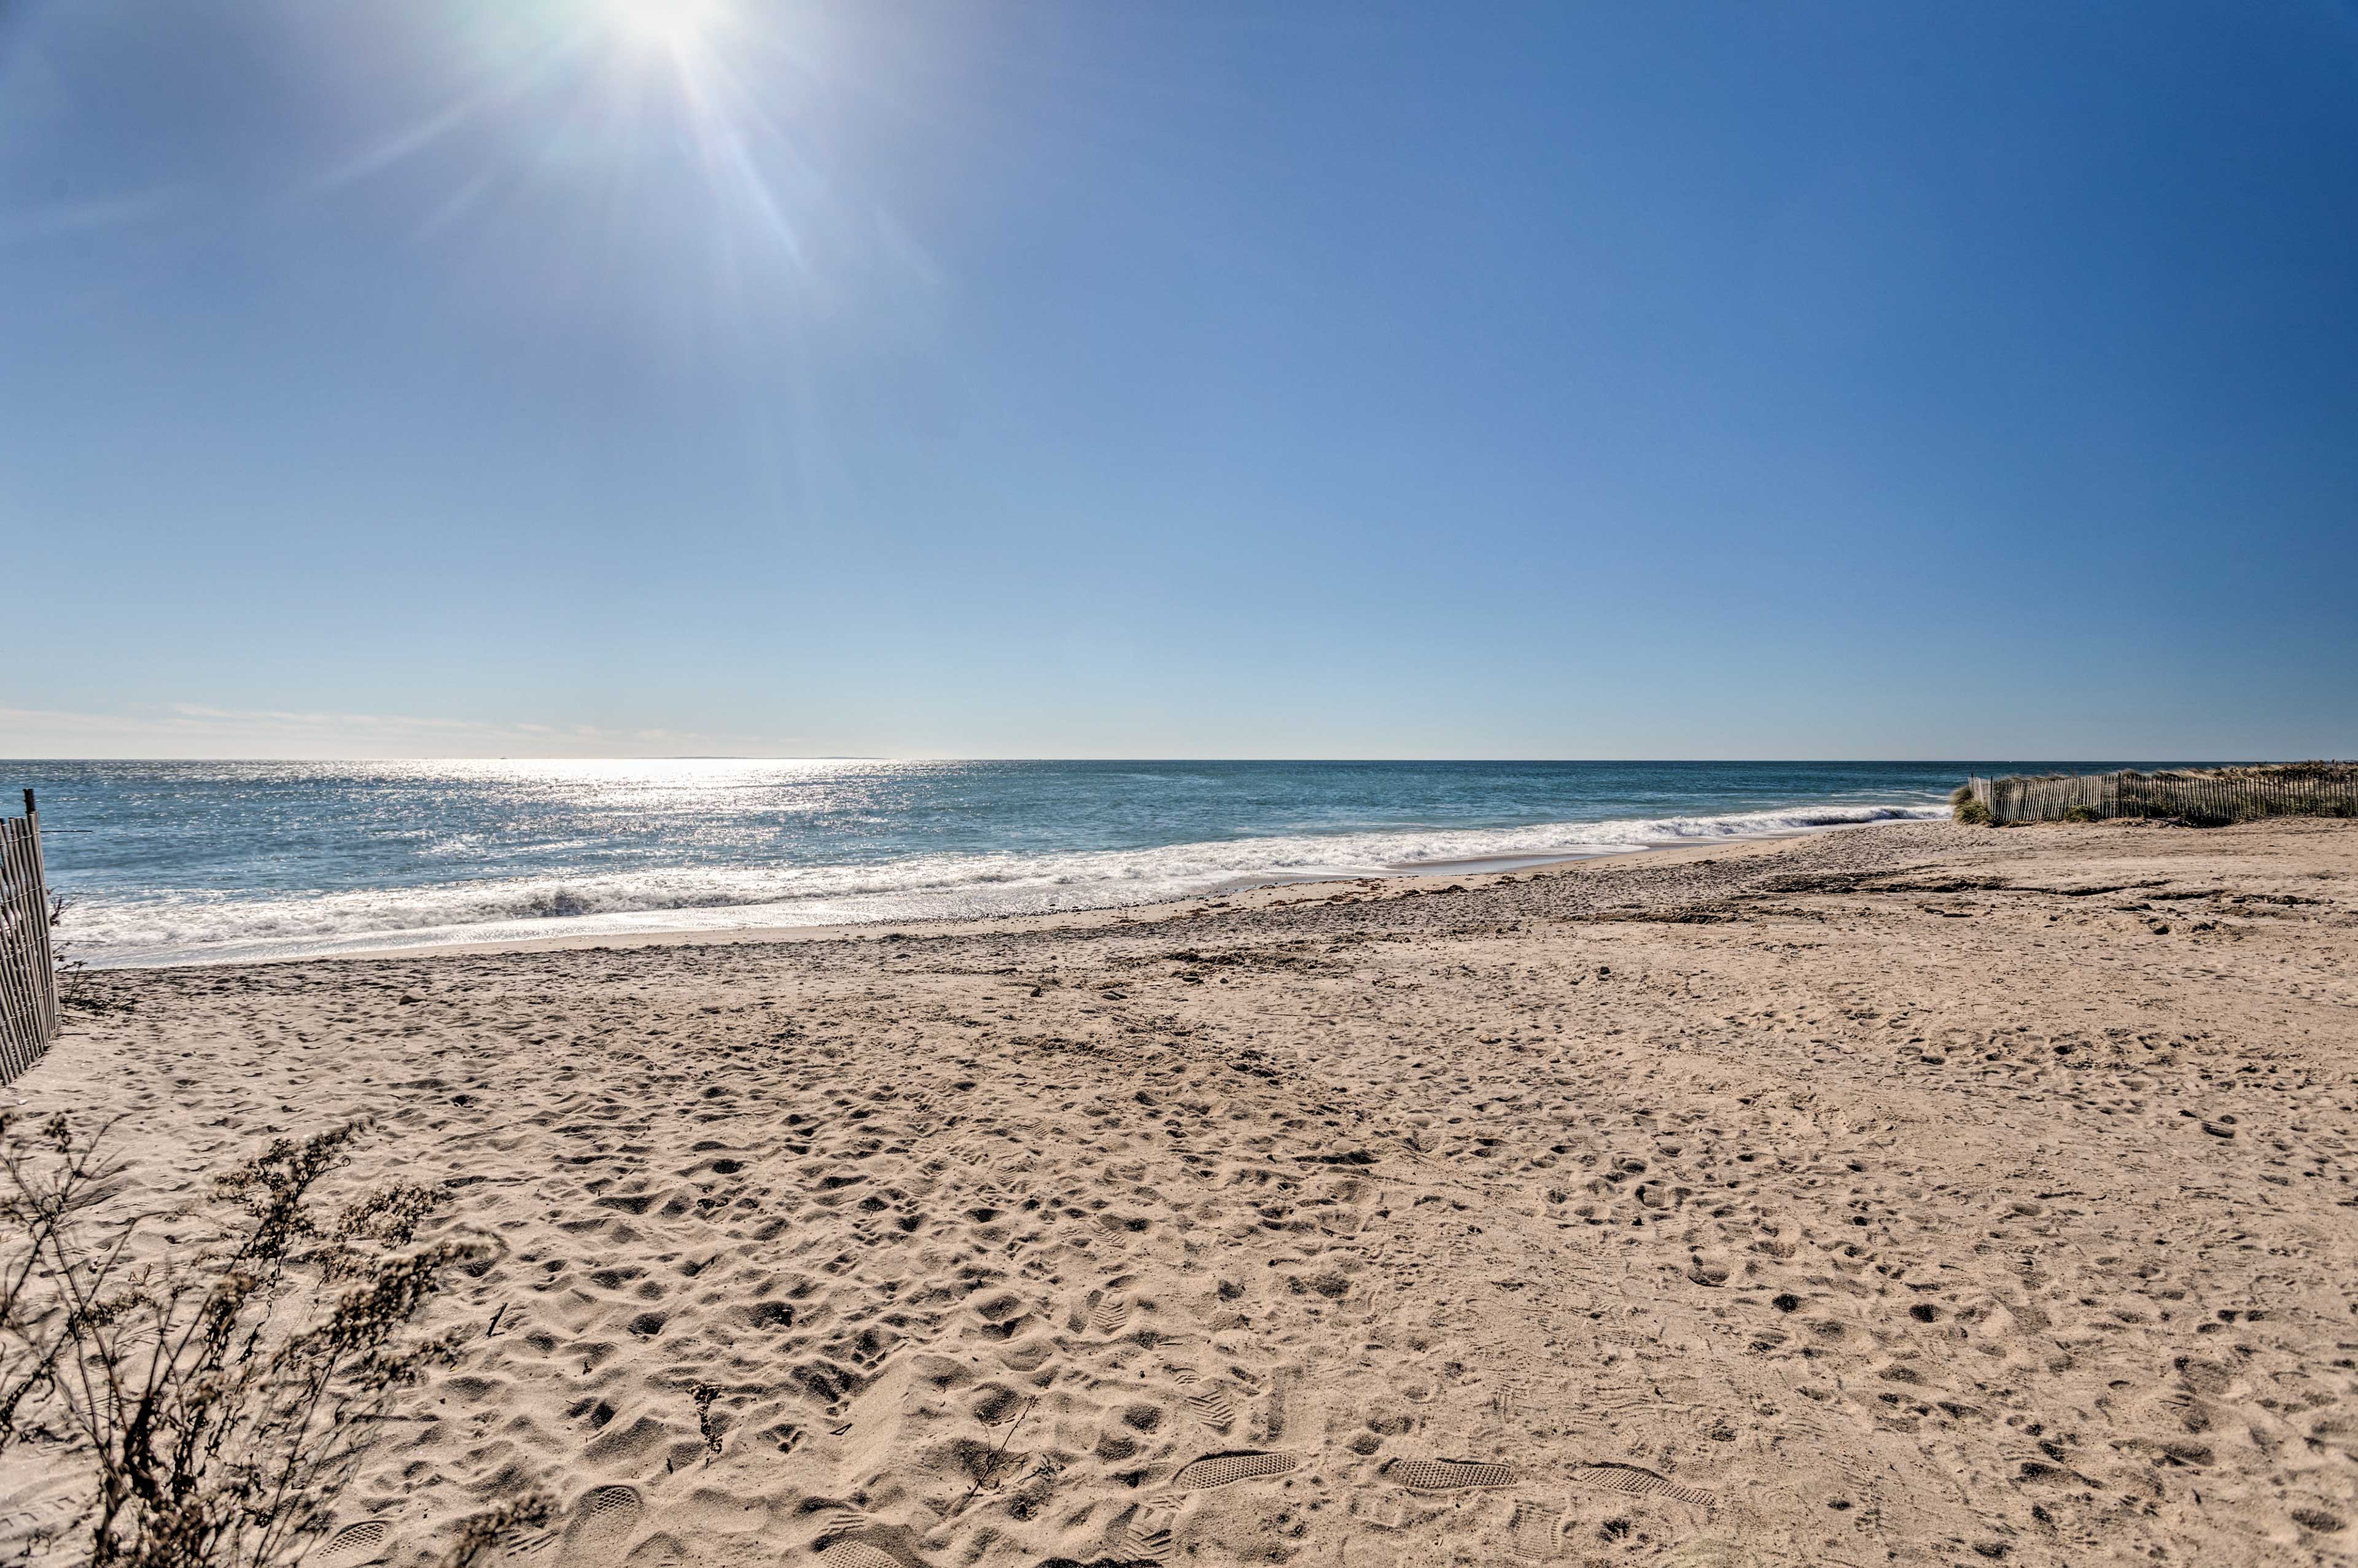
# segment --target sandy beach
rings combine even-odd
[[[459,1368],[409,1396],[346,1505],[337,1565],[433,1562],[464,1513],[529,1487],[559,1500],[555,1528],[519,1547],[518,1563],[1044,1568],[1051,1564],[2339,1563],[2358,1550],[2357,828],[2285,821],[2206,831],[2114,824],[2009,829],[1909,824],[1446,881],[1312,884],[1114,914],[719,943],[710,938],[111,973],[99,983],[130,1010],[80,1022],[9,1094],[29,1113],[123,1114],[127,1209],[177,1207],[268,1138],[372,1117],[353,1175],[446,1183],[433,1233],[486,1248],[429,1325],[481,1325]],[[9,1536],[56,1512],[59,1476],[23,1475]]]

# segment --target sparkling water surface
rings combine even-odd
[[[38,762],[0,764],[0,782],[38,789],[52,882],[76,900],[63,935],[99,965],[215,961],[533,936],[843,923],[1107,907],[1320,875],[1437,871],[1945,813],[1946,794],[1970,772],[2099,771],[2112,762],[1186,762],[692,759],[659,761],[327,762]]]

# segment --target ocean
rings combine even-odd
[[[1558,859],[1946,814],[1946,794],[1970,772],[2099,771],[2112,762],[1222,762],[687,759],[665,761],[319,762],[35,762],[0,763],[0,784],[38,790],[50,881],[73,901],[60,935],[97,967],[242,960],[529,937],[836,924],[1093,909],[1314,877],[1494,870]]]

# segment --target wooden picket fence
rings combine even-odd
[[[34,791],[24,791],[25,815],[20,818],[0,817],[0,1086],[13,1081],[44,1054],[61,1028],[56,968],[49,929],[49,913]]]
[[[2278,816],[2358,816],[2358,763],[2313,763],[2212,770],[2124,771],[2101,774],[1969,778],[1968,786],[1996,823],[2120,817],[2170,818],[2210,827]]]

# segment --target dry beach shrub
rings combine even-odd
[[[51,1529],[52,1539],[75,1538],[87,1562],[106,1568],[270,1568],[296,1562],[317,1539],[398,1390],[456,1357],[460,1333],[429,1336],[414,1327],[421,1311],[470,1248],[449,1242],[414,1244],[439,1194],[402,1184],[360,1195],[331,1211],[321,1195],[365,1124],[351,1122],[299,1141],[282,1139],[217,1179],[210,1216],[175,1215],[196,1237],[168,1236],[158,1260],[134,1262],[135,1243],[163,1217],[107,1214],[121,1163],[108,1150],[106,1128],[80,1133],[61,1113],[33,1128],[0,1114],[0,1463],[19,1449],[86,1467],[88,1485],[70,1520]],[[460,1525],[460,1551],[471,1560],[503,1533],[546,1516],[546,1503],[527,1497]]]

